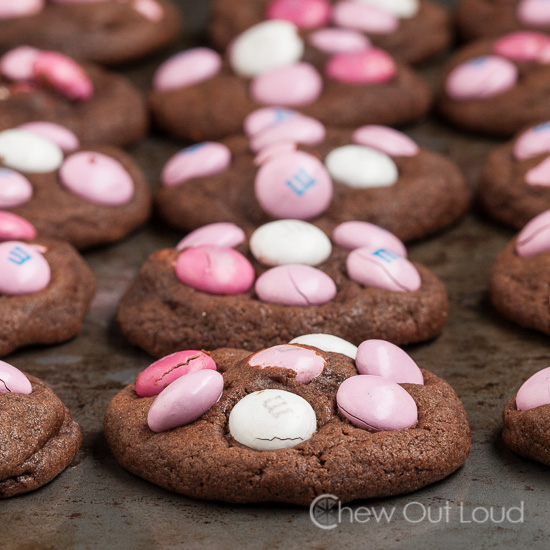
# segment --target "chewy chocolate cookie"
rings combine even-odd
[[[82,436],[80,427],[72,418],[70,412],[55,394],[39,379],[30,375],[25,375],[10,365],[0,361],[0,498],[5,498],[37,489],[50,481],[59,474],[70,464],[81,444]],[[6,383],[7,374],[17,378],[17,383],[29,386],[21,389],[26,393],[20,393],[20,389],[10,388],[11,382]]]
[[[207,354],[216,366],[185,374],[173,381],[156,397],[140,397],[133,383],[115,396],[107,409],[104,421],[105,436],[117,461],[131,472],[162,487],[194,498],[238,502],[284,502],[309,506],[317,496],[329,493],[344,502],[407,493],[444,478],[460,467],[469,455],[470,430],[464,409],[456,394],[448,384],[427,370],[419,370],[421,382],[399,384],[386,378],[358,374],[354,360],[346,356],[303,345],[287,345],[263,350],[254,354],[238,349],[217,349]],[[367,407],[354,412],[368,417],[376,426],[366,425],[360,417],[349,419],[350,395],[376,400],[390,417],[383,420]],[[185,395],[200,380],[203,386],[187,404],[187,409],[197,409],[190,415],[180,410],[174,397]],[[307,363],[306,371],[319,363],[319,368],[299,382],[304,372],[292,358],[299,358],[302,367]],[[398,425],[404,407],[412,411],[405,425]]]

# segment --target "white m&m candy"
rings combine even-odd
[[[19,171],[33,173],[42,173],[54,171],[60,166],[63,161],[63,153],[60,147],[52,141],[44,138],[30,131],[19,129],[11,129],[0,132],[0,157],[5,166]]]
[[[400,18],[409,18],[415,16],[419,8],[419,0],[358,0],[360,2],[375,6],[382,10],[389,12]]]

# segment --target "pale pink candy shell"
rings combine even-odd
[[[550,24],[550,3],[546,0],[521,0],[517,9],[517,16],[520,21],[526,25],[539,26],[545,26]]]
[[[277,125],[284,121],[295,117],[304,116],[294,110],[275,107],[262,107],[262,108],[255,110],[246,117],[243,125],[246,135],[250,137],[254,135]]]
[[[473,59],[458,66],[448,75],[445,85],[446,93],[455,100],[465,100],[487,98],[503,93],[514,87],[518,79],[518,69],[513,63],[501,57],[495,56],[484,56]]]
[[[357,248],[368,247],[372,249],[385,249],[394,252],[403,257],[407,257],[407,251],[403,242],[390,232],[379,226],[368,222],[358,221],[350,221],[339,224],[334,230],[332,236],[332,240],[338,245],[344,248],[352,250]]]
[[[69,156],[62,165],[59,171],[60,181],[68,190],[80,197],[94,204],[99,204],[109,206],[117,206],[129,203],[134,194],[134,183],[131,176],[120,162],[106,154],[90,151],[82,151]]]
[[[0,20],[7,19],[29,16],[39,13],[44,8],[45,0],[0,0]]]
[[[314,351],[297,345],[285,344],[268,348],[260,351],[248,359],[248,365],[252,367],[258,367],[262,368],[271,367],[276,367],[288,369],[296,372],[296,381],[307,384],[314,378],[321,374],[325,368],[326,362],[324,358]]]
[[[42,254],[34,247],[25,243],[18,241],[7,241],[0,244],[0,293],[11,295],[20,295],[38,292],[46,288],[50,282],[51,273],[49,264]]]
[[[36,236],[36,231],[33,225],[25,219],[13,213],[0,211],[0,241],[19,240],[33,240]]]
[[[324,25],[330,20],[331,12],[331,4],[326,0],[303,0],[299,1],[293,0],[271,0],[267,8],[266,15],[266,19],[280,19],[289,21],[301,29],[307,30]]]
[[[352,134],[352,141],[357,144],[371,147],[392,156],[400,156],[409,157],[416,156],[419,151],[418,145],[409,137],[403,133],[387,126],[367,125],[359,128]]]
[[[44,121],[38,121],[36,122],[29,122],[18,126],[17,128],[31,132],[50,140],[57,144],[63,152],[68,153],[72,152],[78,149],[80,145],[78,138],[72,131],[65,127],[55,123]]]
[[[254,281],[255,274],[254,269],[250,263],[242,254],[228,247],[201,246],[186,249],[181,252],[176,260],[175,269],[176,274],[180,281],[198,290],[212,294],[227,294],[231,295],[243,293],[250,289]]]
[[[324,28],[311,33],[308,37],[308,41],[312,46],[325,53],[331,54],[342,53],[350,53],[365,50],[372,46],[368,38],[360,32],[349,29],[331,28]]]
[[[34,63],[41,50],[27,46],[21,46],[8,51],[0,59],[0,72],[9,79],[15,81],[29,81],[33,79],[34,73]]]
[[[414,400],[407,391],[394,382],[378,376],[366,375],[358,375],[346,379],[339,387],[336,398],[339,410],[351,423],[361,428],[373,431],[405,430],[414,425],[418,419],[418,410]]]
[[[519,256],[530,256],[545,252],[550,250],[550,210],[547,210],[534,218],[527,223],[518,235],[516,242],[516,251]]]
[[[355,363],[359,374],[374,375],[385,378],[397,383],[407,383],[423,385],[424,381],[423,376],[419,368],[412,358],[399,347],[385,340],[371,339],[361,343],[358,347]]]
[[[395,32],[398,28],[400,23],[398,18],[392,14],[377,7],[351,0],[342,0],[333,7],[332,17],[335,24],[339,26],[376,34],[387,34]]]
[[[535,156],[544,153],[550,153],[550,122],[545,122],[528,130],[519,136],[514,145],[514,157],[521,160]]]
[[[532,62],[550,62],[550,36],[542,33],[531,31],[519,31],[513,33],[507,34],[496,41],[493,46],[494,53],[514,60]]]
[[[158,433],[189,424],[200,418],[205,413],[219,400],[223,391],[224,382],[223,377],[218,371],[208,369],[194,372],[181,377],[172,383],[159,394],[149,409],[148,418],[148,426],[154,432]]]
[[[250,148],[255,152],[278,143],[284,142],[285,143],[290,142],[308,145],[315,145],[323,141],[326,135],[326,131],[324,125],[317,120],[310,117],[298,116],[297,117],[289,118],[276,125],[259,132],[253,135],[250,140]]]
[[[275,156],[284,155],[296,151],[297,147],[295,143],[285,142],[280,142],[262,149],[256,156],[254,159],[254,164],[259,166],[270,160]]]
[[[531,185],[542,186],[550,186],[550,157],[548,157],[545,159],[536,166],[530,169],[525,175],[525,182]]]
[[[199,228],[191,232],[178,243],[176,247],[177,250],[182,250],[185,248],[209,245],[209,246],[228,247],[232,248],[244,242],[246,238],[244,231],[235,224],[226,222],[219,222],[210,224]]]
[[[222,58],[216,51],[203,47],[199,47],[182,52],[171,57],[160,66],[155,73],[153,80],[153,87],[158,90],[162,90],[166,91],[175,89],[188,87],[209,79],[213,77],[220,72],[222,65]]]
[[[186,148],[180,151],[170,158],[164,167],[161,176],[161,181],[164,186],[175,186],[193,178],[213,175],[223,171],[231,165],[231,152],[225,145],[215,142],[204,142]]]
[[[33,392],[31,383],[24,373],[10,364],[0,360],[0,394],[6,393],[25,394],[27,395]]]
[[[270,269],[262,274],[256,281],[255,290],[258,297],[263,302],[283,304],[289,306],[307,306],[320,305],[333,299],[337,291],[335,283],[327,274],[316,268],[305,265],[282,265]]]
[[[322,77],[314,67],[307,63],[301,62],[276,68],[263,72],[252,80],[250,87],[250,93],[253,101],[262,104],[276,104],[284,106],[299,106],[308,105],[316,101],[321,94],[323,86]]]
[[[27,178],[18,172],[7,168],[0,167],[0,208],[12,208],[27,202],[32,198],[33,192],[33,187]]]
[[[139,375],[136,380],[135,387],[136,393],[141,397],[148,397],[157,395],[169,385],[182,376],[201,370],[207,369],[216,370],[217,366],[213,359],[204,352],[197,350],[183,350],[164,357],[151,364],[143,371]]]
[[[395,77],[397,70],[396,64],[390,55],[384,51],[376,48],[372,48],[361,52],[338,54],[333,55],[328,61],[325,67],[325,73],[331,79],[351,84],[361,85],[386,83]]]
[[[164,9],[159,3],[154,0],[133,0],[132,6],[136,11],[142,15],[151,22],[157,23],[163,20],[164,14]]]
[[[421,286],[421,278],[413,264],[406,259],[392,252],[382,249],[376,250],[368,248],[359,248],[352,251],[347,258],[346,264],[349,277],[360,284],[390,291],[403,292],[412,292],[418,290]]]
[[[516,399],[516,406],[518,410],[524,411],[533,409],[537,407],[550,404],[550,366],[539,371],[526,380],[517,392]]]
[[[297,151],[272,157],[259,168],[255,180],[255,195],[261,207],[269,214],[275,218],[289,218],[305,220],[318,216],[327,209],[331,201],[333,192],[332,181],[323,163],[313,156],[301,151]]]

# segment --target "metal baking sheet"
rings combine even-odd
[[[406,348],[419,365],[445,378],[455,389],[465,405],[473,432],[472,452],[465,466],[447,479],[410,495],[359,502],[338,508],[315,525],[307,508],[283,505],[233,505],[193,500],[165,491],[126,472],[113,460],[102,434],[103,414],[110,399],[152,361],[146,354],[124,342],[114,322],[117,303],[148,255],[159,248],[172,246],[183,236],[155,220],[121,243],[84,254],[98,279],[98,290],[81,334],[63,345],[27,349],[12,354],[5,359],[47,381],[68,406],[84,431],[84,443],[71,466],[51,483],[37,491],[1,502],[1,548],[19,550],[78,548],[140,549],[189,548],[213,549],[252,548],[270,549],[389,548],[515,548],[528,543],[531,549],[549,548],[550,478],[548,467],[520,458],[505,448],[500,438],[502,407],[527,376],[550,364],[548,337],[521,329],[497,316],[487,299],[487,277],[494,259],[514,233],[485,220],[474,205],[468,215],[457,225],[440,236],[410,246],[410,257],[428,266],[446,283],[450,298],[450,316],[442,336],[431,342]],[[455,132],[434,117],[406,130],[421,144],[450,155],[462,167],[473,189],[486,153],[499,142]],[[155,186],[162,164],[182,145],[153,134],[131,151]],[[200,0],[180,0],[187,19],[187,35],[173,50],[201,43],[209,4]],[[166,54],[123,71],[146,90],[154,68]],[[440,62],[422,69],[432,83],[437,82]]]

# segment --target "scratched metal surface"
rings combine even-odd
[[[513,455],[500,443],[501,411],[506,400],[529,375],[550,363],[548,337],[522,330],[499,318],[488,303],[485,284],[492,262],[513,233],[484,220],[474,208],[457,226],[436,238],[411,246],[410,256],[433,270],[447,285],[451,301],[450,318],[443,334],[433,342],[407,349],[418,364],[449,380],[465,404],[473,431],[473,448],[467,464],[450,478],[410,495],[357,503],[341,511],[341,519],[332,530],[323,530],[312,523],[307,509],[281,505],[239,506],[195,501],[168,492],[131,475],[115,464],[102,435],[102,417],[110,398],[132,380],[150,361],[146,354],[125,344],[113,322],[117,302],[147,256],[161,247],[172,246],[182,236],[154,221],[121,244],[85,254],[98,280],[98,291],[80,336],[63,345],[23,350],[5,359],[46,380],[62,398],[84,430],[84,443],[74,462],[63,474],[42,489],[0,503],[2,525],[0,547],[10,550],[76,548],[142,549],[159,548],[286,548],[443,548],[512,548],[526,542],[533,548],[548,548],[550,537],[548,530],[550,475],[545,467]],[[473,188],[485,154],[497,143],[454,132],[432,118],[408,131],[423,145],[448,153],[462,166]],[[180,147],[174,143],[154,135],[131,151],[154,183],[165,160]],[[180,46],[199,43],[206,18],[206,5],[199,0],[181,1],[192,33]],[[146,88],[158,58],[125,72]],[[437,64],[424,70],[433,83],[437,78]]]

